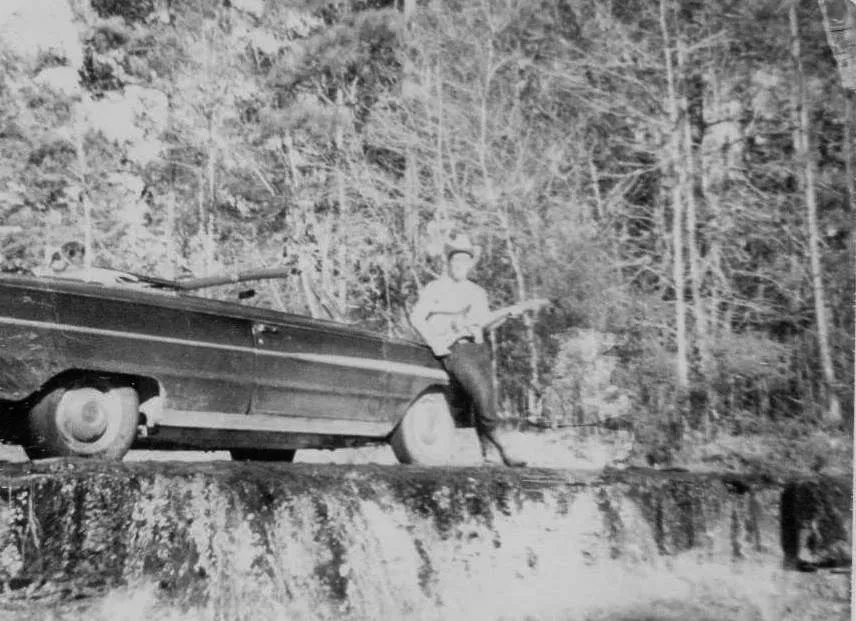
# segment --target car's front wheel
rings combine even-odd
[[[296,449],[231,449],[230,453],[233,461],[252,461],[275,462],[285,462],[289,463],[294,461]]]
[[[446,396],[439,392],[425,393],[410,405],[404,417],[394,431],[390,440],[395,455],[401,463],[424,465],[444,465],[450,463],[455,425]]]
[[[46,394],[29,410],[24,450],[31,459],[54,457],[81,457],[108,460],[121,460],[130,448],[135,438],[139,415],[139,399],[136,391],[129,387],[119,387],[81,385],[72,387],[59,387]]]

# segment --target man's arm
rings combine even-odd
[[[420,293],[419,297],[410,314],[410,321],[412,325],[427,344],[429,345],[436,356],[442,356],[449,353],[448,348],[431,329],[428,319],[436,304],[432,284],[429,283]]]

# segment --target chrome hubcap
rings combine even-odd
[[[107,429],[108,423],[108,413],[104,401],[102,393],[94,389],[83,389],[67,393],[61,404],[58,412],[62,426],[68,432],[71,437],[80,442],[89,443],[94,442],[103,436]]]

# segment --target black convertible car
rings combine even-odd
[[[343,324],[199,297],[191,292],[206,286],[253,279],[255,275],[173,282],[107,270],[94,270],[75,279],[0,275],[0,440],[23,445],[30,458],[70,456],[120,460],[130,448],[229,450],[235,459],[292,461],[296,449],[349,447],[389,441],[403,463],[442,464],[448,459],[454,427],[472,424],[455,406],[448,376],[426,346],[412,341],[393,339]]]

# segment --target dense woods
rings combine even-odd
[[[602,335],[617,363],[609,381],[630,400],[633,417],[670,428],[750,430],[770,421],[838,422],[853,415],[854,94],[844,89],[817,1],[745,0],[497,0],[428,2],[273,0],[70,0],[76,39],[33,52],[3,36],[0,41],[0,248],[4,271],[25,271],[44,263],[47,253],[68,239],[80,239],[94,264],[171,277],[262,267],[291,266],[293,278],[261,285],[255,304],[360,323],[394,335],[411,335],[406,316],[419,287],[438,273],[443,235],[463,227],[485,247],[475,275],[497,306],[536,296],[556,300],[553,311],[501,328],[493,336],[505,411],[509,416],[581,423],[590,413],[551,407],[551,388],[569,385],[566,340],[583,332]]]

